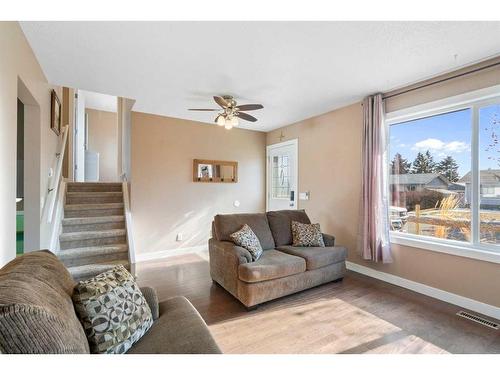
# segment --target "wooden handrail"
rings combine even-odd
[[[46,201],[48,200],[47,218],[47,222],[51,223],[53,219],[53,215],[56,202],[58,188],[60,184],[62,173],[62,169],[63,161],[66,149],[67,137],[68,139],[69,126],[67,125],[63,127],[63,135],[59,150],[56,154],[55,162],[56,162],[55,172],[49,182]]]

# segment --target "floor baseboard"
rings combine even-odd
[[[393,284],[449,303],[496,319],[500,320],[500,308],[495,306],[484,303],[436,288],[420,283],[387,273],[379,271],[351,262],[347,261],[346,266],[349,270]]]
[[[189,247],[175,249],[165,250],[156,252],[140,254],[136,254],[135,257],[136,263],[147,261],[155,260],[165,258],[192,253],[197,253],[207,251],[207,246],[203,245],[199,246]]]

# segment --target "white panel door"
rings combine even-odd
[[[267,211],[290,209],[297,209],[298,195],[297,189],[298,183],[298,139],[267,146]]]

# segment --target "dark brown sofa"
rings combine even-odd
[[[89,353],[89,346],[82,326],[75,312],[71,298],[75,282],[59,259],[48,250],[29,253],[17,258],[6,265],[0,271],[0,352],[32,354],[43,353]],[[128,352],[132,354],[151,353],[151,354],[220,353],[220,349],[212,337],[205,323],[197,311],[185,297],[175,297],[159,303],[154,289],[145,287],[141,289],[151,309],[155,322],[149,330]]]
[[[291,220],[303,223],[311,223],[304,210],[285,210],[254,214],[239,214],[219,215],[215,216],[212,226],[212,237],[209,241],[210,271],[212,279],[224,288],[248,308],[253,307],[264,302],[342,278],[345,273],[346,248],[335,246],[335,237],[323,233],[325,247],[292,247]],[[234,244],[230,239],[230,235],[240,229],[244,224],[248,224],[257,236],[264,251],[261,257],[253,263],[250,253],[245,249]]]

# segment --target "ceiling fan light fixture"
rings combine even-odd
[[[232,126],[235,127],[233,126],[238,126],[239,124],[238,118],[234,116],[232,116],[229,121]]]
[[[239,122],[240,119],[251,122],[255,122],[258,120],[253,116],[248,114],[244,111],[249,111],[258,110],[263,108],[263,104],[248,104],[238,105],[235,99],[231,96],[226,95],[224,96],[214,96],[213,99],[220,107],[219,109],[209,108],[191,108],[190,111],[210,111],[219,112],[216,116],[214,122],[219,126],[225,126],[227,130],[240,125]]]
[[[226,120],[224,116],[222,115],[218,115],[215,121],[216,122],[218,126],[222,126],[226,125]]]

